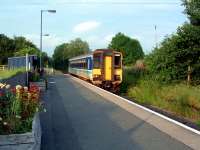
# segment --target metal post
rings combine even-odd
[[[42,27],[43,23],[43,12],[56,13],[56,10],[41,10],[41,20],[40,33],[40,72],[42,69],[42,41],[43,31]],[[48,36],[48,34],[47,34],[44,36]]]
[[[29,57],[27,53],[26,56],[26,85],[28,86],[29,79],[28,78],[28,74],[29,68],[28,70],[29,66],[28,68],[29,64]]]
[[[40,33],[40,72],[42,69],[42,57],[41,59],[42,55],[42,33],[43,35],[42,30],[42,20],[43,22],[42,18],[43,10],[41,10],[41,20]]]

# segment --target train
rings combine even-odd
[[[95,85],[114,92],[118,92],[120,86],[122,82],[122,60],[123,58],[122,53],[114,50],[108,49],[98,49],[89,54],[79,56],[69,59],[69,65],[68,69],[69,73],[76,76],[84,79],[89,81]]]

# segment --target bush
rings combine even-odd
[[[40,79],[40,74],[36,72],[29,72],[29,82],[38,82]]]
[[[136,85],[141,77],[144,76],[145,72],[145,70],[140,68],[134,67],[125,67],[123,70],[123,81],[120,88],[120,92],[123,93],[127,93],[128,89],[133,86],[137,86]]]

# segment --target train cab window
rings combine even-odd
[[[93,62],[93,67],[96,68],[100,68],[101,66],[101,54],[97,54],[99,55],[94,55]]]
[[[114,62],[115,68],[120,68],[121,66],[121,55],[119,54],[115,54]]]

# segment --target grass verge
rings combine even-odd
[[[138,102],[142,104],[154,106],[171,112],[175,114],[176,115],[190,119],[190,120],[195,122],[199,120],[200,120],[200,88],[196,87],[188,86],[184,84],[168,85],[163,85],[158,82],[150,80],[141,80],[138,85],[129,89],[127,95],[131,98],[133,98]]]
[[[183,83],[179,83],[165,84],[160,82],[156,80],[147,73],[144,73],[144,71],[138,70],[135,68],[125,68],[123,76],[124,76],[123,82],[121,88],[121,94],[124,95],[124,94],[138,103],[143,105],[152,106],[170,113],[176,116],[185,118],[191,121],[200,127],[200,86],[189,86]]]
[[[18,69],[8,70],[0,71],[0,79],[7,79],[12,77],[18,74],[25,72],[25,68],[20,68]]]

